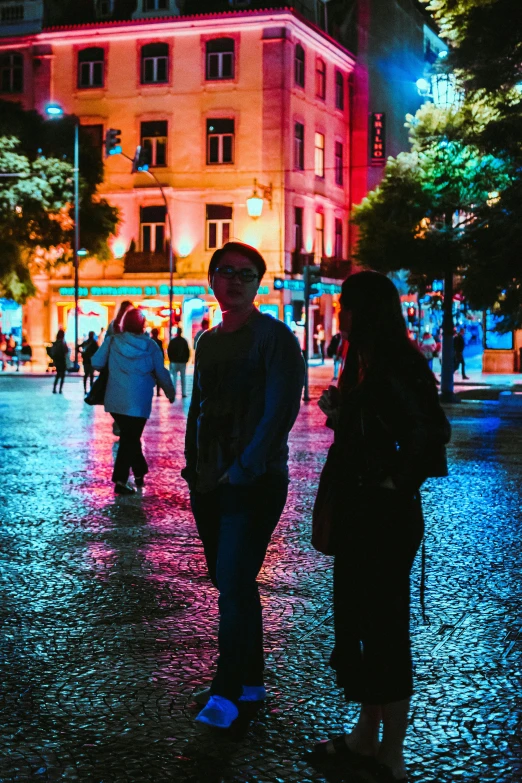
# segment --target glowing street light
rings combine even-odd
[[[79,313],[79,257],[80,253],[79,242],[79,130],[79,120],[75,116],[74,147],[74,167],[73,171],[74,179],[74,287],[75,307],[74,330],[75,349],[74,352],[74,371],[78,373],[79,369],[78,353],[79,347],[78,323]],[[50,118],[55,119],[61,118],[65,116],[65,112],[62,106],[58,104],[48,104],[45,109],[46,113]]]
[[[252,196],[247,199],[246,203],[248,215],[254,219],[256,219],[261,216],[263,208],[263,203],[265,199],[268,201],[270,208],[272,208],[272,184],[268,185],[269,186],[258,185],[257,179],[254,179],[254,190]],[[262,193],[261,197],[258,193],[258,186]]]

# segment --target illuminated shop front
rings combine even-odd
[[[79,289],[79,341],[83,341],[91,330],[98,336],[103,335],[124,300],[129,300],[145,314],[147,329],[158,328],[161,340],[168,340],[169,312],[169,283],[159,282],[153,285],[82,285]],[[173,326],[181,326],[190,343],[201,326],[202,320],[207,317],[212,327],[221,321],[221,313],[210,287],[201,283],[176,283],[173,287]],[[66,330],[66,341],[74,343],[74,286],[59,286],[50,292],[50,334],[55,334],[60,327]],[[275,317],[282,317],[283,311],[277,292],[271,292],[270,285],[261,285],[255,302],[262,312],[268,312]]]

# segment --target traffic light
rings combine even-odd
[[[304,309],[304,300],[292,300],[292,320],[296,323],[302,323],[303,319]]]
[[[416,311],[415,307],[411,305],[407,307],[407,319],[410,324],[414,324],[416,316]]]
[[[113,155],[122,153],[121,140],[121,130],[117,129],[110,128],[106,131],[105,138],[105,153],[107,157]]]
[[[303,267],[303,274],[305,290],[305,300],[320,295],[319,284],[321,280],[321,267],[318,265],[307,265]]]
[[[135,173],[143,171],[148,171],[149,167],[147,151],[139,145],[136,148],[136,149],[132,164],[132,173]]]

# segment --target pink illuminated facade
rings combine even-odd
[[[259,305],[298,329],[293,319],[299,309],[291,303],[304,297],[300,289],[303,253],[313,254],[334,277],[341,278],[342,260],[348,258],[348,219],[350,199],[350,126],[348,84],[355,61],[348,51],[315,26],[288,9],[114,22],[48,29],[35,34],[0,38],[0,53],[18,69],[0,97],[16,100],[43,113],[47,102],[59,103],[67,113],[76,114],[100,144],[108,127],[121,129],[123,152],[132,157],[137,144],[146,149],[152,170],[164,188],[172,223],[172,239],[176,260],[174,302],[189,338],[207,311],[213,316],[213,304],[205,274],[213,250],[232,237],[256,246],[267,259],[268,273],[260,290]],[[127,297],[149,309],[150,322],[164,327],[168,288],[168,223],[160,192],[152,177],[144,173],[132,174],[130,162],[120,155],[107,159],[101,194],[120,209],[121,222],[112,246],[113,258],[109,264],[86,258],[80,269],[82,309],[97,313],[101,323],[110,319],[120,301]],[[25,329],[37,349],[66,321],[73,301],[71,270],[65,267],[48,278],[38,278],[39,296],[24,309]],[[324,294],[314,301],[316,320],[323,322],[328,336],[335,323],[336,280],[324,278]],[[264,201],[259,218],[250,217],[247,203],[255,188]]]

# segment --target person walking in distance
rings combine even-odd
[[[457,372],[460,366],[462,369],[462,380],[468,379],[465,370],[464,350],[465,346],[465,329],[461,328],[458,333],[455,334],[453,339],[454,357],[454,372]]]
[[[170,373],[175,392],[176,390],[178,372],[180,376],[181,390],[182,397],[186,398],[186,367],[190,357],[190,349],[187,341],[182,335],[182,328],[178,327],[176,331],[176,336],[172,338],[168,346],[167,351],[170,364]]]
[[[319,405],[334,430],[334,444],[327,459],[332,461],[331,547],[334,555],[334,615],[335,645],[330,661],[347,700],[361,705],[358,721],[349,733],[315,745],[314,754],[323,760],[337,758],[342,764],[365,764],[375,769],[375,780],[384,783],[407,782],[403,750],[413,683],[410,637],[410,570],[423,537],[424,525],[419,488],[428,476],[447,476],[445,447],[452,431],[439,404],[435,380],[418,348],[408,339],[399,293],[389,278],[376,272],[366,271],[350,275],[342,285],[340,327],[349,346],[338,390],[333,386],[320,397]]]
[[[197,343],[193,389],[187,424],[185,447],[186,465],[181,474],[189,484],[192,510],[203,546],[210,578],[219,593],[219,656],[216,673],[209,693],[198,695],[197,700],[209,699],[195,720],[215,727],[228,728],[237,717],[239,701],[260,701],[265,698],[262,617],[257,581],[271,537],[285,505],[288,487],[288,434],[298,414],[304,377],[304,365],[300,349],[295,337],[285,324],[258,311],[253,303],[266,268],[263,257],[253,247],[230,241],[214,253],[209,264],[209,282],[223,314],[222,323],[201,335]]]
[[[83,381],[84,385],[84,392],[87,393],[88,380],[90,379],[90,387],[92,388],[94,377],[94,370],[92,366],[92,358],[98,349],[99,347],[97,340],[96,341],[94,331],[90,331],[87,340],[82,343],[80,347],[84,370],[84,377]]]
[[[151,330],[151,338],[156,344],[160,350],[162,355],[163,359],[165,358],[163,343],[159,337],[159,331],[156,327]],[[156,390],[156,394],[159,398],[160,394],[160,387],[157,383]]]
[[[49,354],[54,364],[56,371],[53,388],[53,393],[56,393],[58,384],[59,384],[59,394],[63,393],[63,387],[67,364],[67,358],[69,351],[69,349],[65,341],[65,333],[63,329],[59,329],[57,333],[55,341],[50,349]]]
[[[198,341],[204,332],[208,330],[209,326],[209,319],[205,317],[201,322],[201,328],[197,332],[194,337],[194,350],[196,349]]]
[[[319,324],[316,332],[315,337],[319,354],[321,359],[321,364],[324,364],[325,358],[325,332],[322,324]]]
[[[93,368],[100,370],[108,364],[109,371],[104,403],[105,411],[109,412],[119,427],[120,439],[112,477],[115,493],[125,495],[134,493],[135,489],[128,485],[129,472],[133,471],[136,487],[142,487],[149,469],[142,450],[141,437],[147,420],[150,416],[155,385],[159,383],[170,401],[174,401],[174,391],[168,371],[164,367],[163,357],[156,344],[144,333],[145,317],[138,309],[127,310],[123,320],[122,331],[107,338],[92,358]]]

